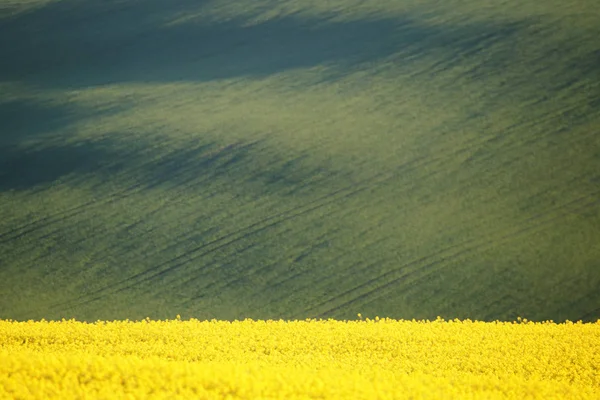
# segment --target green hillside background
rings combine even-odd
[[[595,320],[600,318],[600,16],[597,0],[312,0],[194,1],[190,0],[0,1],[0,319],[76,319],[207,318],[356,318],[357,314],[398,318],[457,318],[514,320],[518,315],[534,320]]]

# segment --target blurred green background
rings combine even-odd
[[[600,318],[600,17],[596,0],[499,1],[495,0],[312,0],[200,1],[118,0],[98,1],[54,0],[0,1],[0,319],[76,319],[207,318],[355,318],[357,314],[397,318],[457,318],[515,320],[518,315],[533,320],[595,320]]]

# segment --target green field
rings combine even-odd
[[[593,320],[600,318],[600,17],[597,0],[329,0],[179,1],[155,0],[0,0],[0,319],[95,319],[188,318],[355,318],[357,313],[395,318],[443,318]]]

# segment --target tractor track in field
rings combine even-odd
[[[231,244],[284,222],[316,210],[322,207],[352,196],[358,193],[380,185],[401,174],[420,169],[430,165],[436,165],[452,159],[457,155],[479,147],[483,143],[496,139],[496,137],[482,139],[478,138],[468,140],[458,149],[452,152],[442,150],[434,157],[423,156],[409,161],[396,168],[396,171],[382,172],[361,180],[353,184],[339,189],[318,198],[307,203],[268,217],[201,245],[183,254],[115,283],[79,297],[72,301],[53,305],[51,309],[83,301],[77,304],[85,304],[102,298],[105,293],[112,293],[121,292],[134,286],[151,280],[178,269],[187,263],[226,247]],[[121,192],[121,199],[133,194],[130,187]],[[98,205],[107,204],[114,200],[114,195]],[[428,175],[433,175],[439,172],[439,168]],[[120,288],[114,286],[126,285]],[[208,247],[215,245],[215,247],[208,249]],[[88,205],[95,203],[90,201]],[[174,262],[174,265],[166,266]],[[142,186],[139,184],[134,187]]]
[[[241,282],[248,278],[246,274],[238,278],[230,279],[214,280],[207,283],[203,282],[204,286],[194,286],[197,292],[203,293],[212,289],[214,293],[226,289],[236,283]],[[244,274],[251,272],[253,276],[260,275],[262,271],[267,271],[282,260],[286,258],[285,256],[280,259],[270,263],[254,268],[244,270]],[[189,287],[196,281],[200,281],[202,277],[198,275],[197,271],[193,271],[192,277],[178,283],[178,287],[184,288]],[[280,274],[286,276],[273,285],[269,285],[270,291],[285,281],[289,280],[289,274]],[[205,295],[202,295],[189,297],[189,302],[191,302]],[[325,236],[322,236],[318,239],[320,244],[325,243]],[[247,250],[247,248],[236,253],[240,254]],[[291,275],[296,276],[298,275],[298,271],[291,274]],[[320,246],[314,246],[312,249]],[[308,271],[299,271],[303,273]],[[290,269],[290,271],[294,271],[294,269]],[[255,248],[255,245],[250,246]],[[215,268],[219,268],[217,265]]]
[[[574,210],[573,206],[583,202],[591,197],[596,198],[574,209],[580,210],[599,203],[600,190],[598,191],[563,204],[556,207],[550,212],[531,217],[524,221],[521,226],[512,230],[507,233],[493,234],[481,239],[474,239],[461,244],[451,246],[403,265],[402,267],[389,271],[342,293],[327,301],[305,311],[306,312],[315,311],[318,307],[322,307],[336,300],[358,291],[378,282],[387,281],[374,288],[369,289],[340,304],[329,308],[317,314],[323,317],[331,315],[341,309],[352,305],[357,306],[376,300],[385,295],[390,291],[398,288],[398,283],[410,280],[413,284],[426,278],[441,268],[446,263],[461,256],[488,248],[499,243],[508,241],[516,237],[537,229],[555,221]],[[557,216],[553,213],[568,207],[570,208]],[[544,219],[543,215],[551,215]],[[398,273],[402,276],[395,277]]]
[[[550,213],[553,211],[553,207],[549,209],[544,211],[536,216],[528,218],[526,221],[532,220],[535,219],[540,216],[545,214]],[[424,259],[420,259],[409,263],[404,266],[408,267],[411,266],[416,262],[422,262],[423,260]],[[356,287],[355,289],[351,289],[339,295],[340,297],[348,294],[348,292],[351,292],[357,289]],[[568,182],[574,182],[578,181],[582,177],[574,177]],[[449,251],[455,247],[456,247],[456,245],[444,249],[443,251]],[[388,274],[393,274],[398,272],[400,270],[396,270],[388,272]],[[308,310],[312,311],[318,306],[311,306]],[[373,282],[373,280],[371,280],[360,287],[365,286]],[[438,254],[440,252],[436,252],[436,253],[427,257],[428,258],[430,258]],[[590,197],[597,196],[598,192],[589,195]],[[513,160],[508,160],[505,164],[511,163],[512,161]],[[575,202],[579,202],[577,201],[584,199],[582,198],[572,201]],[[562,208],[560,205],[559,207],[555,207],[554,210]],[[458,181],[458,183],[462,183],[464,181]],[[520,232],[516,232],[515,234],[520,234]],[[360,270],[362,271],[366,270],[364,268]],[[469,242],[464,242],[467,243],[471,243],[471,241],[467,241]],[[593,202],[590,204],[594,204],[597,202]],[[567,205],[570,204],[569,202]],[[585,208],[585,205],[584,207],[581,208]],[[594,135],[589,135],[592,136]],[[374,278],[377,279],[379,278]]]
[[[373,279],[340,295],[339,297],[360,289],[379,280],[388,278],[395,274],[400,273],[405,269],[422,263],[438,256],[444,254],[443,259],[427,263],[420,268],[407,272],[401,276],[380,286],[366,292],[348,301],[341,306],[336,307],[332,310],[328,310],[327,313],[360,300],[367,296],[375,295],[369,301],[373,301],[383,296],[387,293],[376,293],[384,289],[390,288],[396,284],[405,281],[414,276],[417,276],[413,283],[426,278],[439,269],[435,268],[440,265],[440,263],[454,259],[462,255],[480,250],[487,245],[495,244],[497,240],[506,241],[514,237],[552,222],[562,217],[563,215],[552,217],[535,225],[519,229],[510,233],[486,240],[474,240],[467,242],[467,244],[475,242],[474,245],[451,254],[445,255],[445,254],[462,245],[457,245],[446,248],[440,251],[407,264],[402,268],[390,271],[383,275]],[[556,208],[559,209],[577,202],[583,199],[579,199]],[[590,204],[595,204],[599,201],[593,201],[580,208],[584,208]],[[534,220],[537,218],[531,218],[528,220]],[[419,272],[423,275],[418,277]]]
[[[94,200],[76,206],[69,209],[58,212],[12,229],[0,234],[0,245],[22,237],[37,230],[42,229],[54,223],[66,220],[70,217],[83,213],[88,207],[98,202]]]
[[[396,284],[409,281],[413,284],[428,277],[440,269],[444,267],[441,263],[479,250],[487,244],[494,242],[496,240],[507,241],[514,237],[556,221],[574,209],[569,209],[561,215],[551,216],[538,224],[518,229],[508,234],[502,235],[495,239],[493,238],[485,242],[477,243],[480,240],[474,239],[461,244],[453,245],[429,255],[410,262],[400,268],[389,271],[362,284],[337,295],[335,298],[341,298],[368,286],[372,283],[386,279],[398,274],[403,274],[391,281],[366,292],[332,309],[320,314],[321,317],[335,311],[348,305],[353,304],[365,297],[371,297],[361,305],[368,304],[384,296],[391,291],[398,289]],[[546,212],[529,218],[525,221],[535,221],[539,219],[541,215],[548,214],[566,207],[572,206],[590,197],[597,197],[600,193],[599,191],[564,204]],[[331,299],[310,307],[302,312],[313,312],[317,309],[329,303],[333,300]],[[575,209],[581,211],[592,205],[596,205],[600,200],[593,200]],[[455,249],[475,242],[475,245],[450,254],[445,255]],[[435,258],[442,254],[446,256],[441,260],[436,260],[424,264],[424,262]],[[416,265],[423,265],[422,267],[407,271],[405,270]],[[367,270],[375,264],[371,263],[366,267],[361,269],[361,271]],[[389,289],[381,294],[382,289]],[[416,277],[413,281],[409,279]],[[426,271],[425,275],[422,271]]]
[[[95,208],[129,196],[136,189],[140,188],[142,183],[139,183],[111,194],[102,199],[94,199],[52,214],[12,229],[6,232],[0,233],[0,243],[5,243],[28,234],[36,230],[41,229],[54,223],[66,220],[66,219],[80,214],[89,208]],[[141,170],[146,166],[152,164],[152,160],[136,167],[134,170]],[[98,171],[111,169],[112,165],[99,169]]]
[[[382,172],[361,180],[353,184],[336,190],[307,203],[268,217],[201,245],[185,253],[160,264],[115,283],[79,297],[71,301],[53,305],[51,309],[67,305],[73,305],[72,302],[81,305],[101,299],[105,293],[118,293],[140,284],[151,280],[178,269],[187,263],[195,260],[254,234],[316,210],[322,207],[352,196],[358,193],[380,185],[397,176],[401,173],[417,170],[426,166],[450,159],[460,153],[467,151],[477,144],[466,147],[462,148],[450,153],[443,151],[436,158],[423,156],[404,163],[391,172]],[[476,138],[466,142],[479,142]],[[164,265],[175,264],[163,269]],[[206,248],[213,245],[217,246],[206,250]],[[120,288],[114,286],[126,285]],[[436,170],[430,174],[435,174]]]
[[[265,304],[268,305],[275,304],[289,297],[289,293],[287,292],[273,299]],[[361,270],[366,270],[370,268],[379,264],[383,259],[379,260],[366,264]],[[352,264],[348,267],[347,271],[351,271],[357,267],[361,266],[363,262],[357,262]],[[297,288],[296,292],[300,292],[312,286],[314,286],[314,282],[310,282],[312,283],[302,286],[304,287]],[[276,284],[276,286],[286,283],[290,279],[284,279]],[[328,300],[325,300],[317,304],[326,304]],[[353,272],[349,272],[343,276],[351,275]],[[310,306],[309,310],[314,308],[318,306]],[[300,317],[300,315],[296,315],[295,317]],[[310,272],[309,270],[304,272]],[[340,276],[340,280],[342,279]],[[302,312],[305,313],[305,311]]]
[[[267,217],[207,242],[184,253],[122,280],[85,294],[71,301],[53,305],[51,309],[66,305],[85,304],[100,299],[109,293],[118,293],[173,272],[187,264],[256,234],[296,218],[378,186],[401,174],[432,166],[438,167],[426,176],[436,175],[441,172],[445,164],[459,154],[470,152],[488,142],[498,140],[498,135],[491,137],[470,139],[463,142],[461,147],[451,152],[442,150],[429,155],[416,158],[401,165],[390,172],[381,172],[334,191],[309,202]],[[344,296],[382,279],[398,274],[400,270],[396,269],[369,281],[335,298]],[[402,271],[419,263],[424,263],[433,256],[443,253],[451,252],[456,246],[452,246],[434,254],[411,262],[402,267]],[[482,243],[454,254],[449,254],[450,258],[455,258],[466,252],[472,252],[486,243]],[[193,178],[178,183],[173,186],[178,187],[189,184]],[[122,199],[130,195],[129,189],[123,191]],[[193,272],[200,273],[211,266],[205,267]],[[105,200],[102,204],[114,201],[112,197]],[[400,187],[410,186],[410,181]],[[206,180],[215,175],[210,173]],[[355,298],[348,303],[357,302]],[[371,290],[366,295],[373,295]],[[404,275],[396,279],[404,279]],[[340,308],[336,307],[329,312]],[[87,205],[95,203],[90,201]],[[75,208],[79,209],[86,205]]]
[[[126,290],[134,286],[151,280],[178,269],[188,263],[243,239],[289,220],[309,213],[322,207],[352,196],[358,193],[380,185],[397,176],[399,172],[393,171],[388,173],[383,172],[361,180],[351,185],[336,190],[307,203],[268,217],[208,242],[170,260],[131,276],[112,285],[104,287],[93,292],[79,297],[73,301],[80,305],[85,304],[102,298],[104,293],[114,293]],[[432,159],[427,157],[421,157],[410,161],[397,168],[401,173],[420,168],[426,165],[438,162],[439,158]],[[62,306],[71,305],[70,301],[51,306],[52,309]],[[163,269],[164,265],[175,264]],[[449,158],[453,153],[442,158]],[[212,244],[217,246],[208,249]],[[114,288],[122,285],[126,285],[121,288]],[[421,160],[427,160],[424,164]]]
[[[120,201],[169,181],[165,179],[151,179],[158,167],[171,163],[177,164],[176,160],[182,154],[201,154],[205,151],[210,155],[208,159],[202,161],[202,165],[208,165],[222,158],[221,152],[239,148],[240,144],[233,144],[212,152],[207,145],[198,148],[173,151],[166,161],[158,162],[154,159],[139,164],[132,168],[128,169],[126,175],[122,177],[125,182],[128,178],[137,174],[136,183],[99,199],[94,199],[77,205],[14,228],[0,234],[0,245],[20,238],[38,230],[43,229],[53,224],[58,224],[83,213]],[[218,172],[205,177],[205,178],[195,184],[202,184],[211,180]],[[186,182],[196,179],[197,177],[190,173],[190,177]],[[109,165],[97,171],[111,169],[113,165]],[[182,186],[182,182],[176,183],[172,187]],[[197,169],[198,165],[194,165],[190,170]],[[140,171],[148,171],[144,174]],[[249,146],[254,143],[244,145]]]
[[[92,208],[96,208],[119,201],[143,191],[158,186],[166,181],[161,178],[152,183],[150,178],[138,177],[138,182],[107,197],[101,200],[94,199],[18,227],[12,229],[6,232],[0,233],[0,244],[17,239],[35,231],[46,227],[52,224],[61,222],[85,212]],[[247,148],[257,144],[259,142],[253,142],[245,144],[237,143],[226,146],[217,150],[210,150],[210,146],[202,146],[198,148],[172,151],[179,157],[180,154],[194,153],[194,154],[206,152],[210,157],[206,160],[201,161],[203,165],[207,165],[227,156],[232,149]],[[162,165],[173,164],[177,164],[176,158],[172,156],[162,162],[158,162],[154,159],[137,165],[133,168],[127,170],[127,176],[135,175],[138,171],[152,171]],[[219,173],[216,172],[207,176],[200,182],[195,182],[195,186],[211,180]],[[192,176],[183,182],[176,183],[174,187],[182,186],[195,180],[196,176]],[[451,154],[452,155],[465,151],[468,151],[470,147],[465,147]],[[103,168],[108,170],[113,166],[110,165]],[[478,142],[478,139],[471,139],[470,142]],[[487,138],[484,143],[495,138]],[[197,165],[187,169],[197,169]],[[154,172],[149,172],[145,175],[152,175]],[[225,155],[221,154],[225,151]],[[140,182],[148,182],[143,184]]]
[[[96,296],[77,304],[82,305],[102,298],[104,293],[109,292],[114,293],[118,293],[176,270],[188,263],[213,252],[226,247],[247,237],[265,230],[290,220],[309,213],[343,198],[357,193],[366,189],[361,188],[345,193],[349,189],[343,188],[320,198],[309,203],[310,207],[306,208],[306,204],[302,206],[298,206],[278,214],[270,216],[213,240],[203,244],[185,253],[109,286],[105,287],[74,300],[78,301],[91,296]],[[53,308],[69,304],[70,303],[63,303],[53,306]],[[325,199],[325,202],[312,205],[314,203]],[[115,286],[126,285],[120,288],[115,288]],[[162,268],[167,265],[167,268]]]
[[[236,283],[241,282],[247,279],[246,275],[241,277],[227,280],[218,280],[212,281],[208,284],[197,289],[201,293],[206,293],[206,291],[211,290],[217,293],[228,288]],[[279,287],[299,277],[311,273],[312,271],[305,269],[291,269],[285,274],[279,274],[280,279],[274,282],[269,285],[269,291],[275,291]],[[251,271],[253,275],[260,275],[260,272],[268,269],[278,263],[272,263],[265,266],[255,269]],[[191,303],[200,298],[204,297],[206,295],[202,294],[201,295],[191,296],[186,303],[187,304]],[[181,286],[187,286],[192,282],[198,279],[200,279],[197,277],[183,283]],[[287,297],[287,295],[283,295],[278,299],[265,304],[268,305],[274,303]]]
[[[506,242],[511,240],[515,237],[543,227],[543,226],[561,219],[565,215],[559,215],[547,219],[531,226],[525,227],[497,238],[497,239],[475,245],[467,249],[458,252],[447,257],[443,261],[455,259],[462,255],[475,252],[495,245],[497,241]],[[445,266],[436,261],[435,261],[424,266],[425,267],[418,272],[426,271],[422,276],[418,276],[413,282],[418,282],[426,278]],[[389,289],[388,292],[394,290],[393,286],[398,282],[405,279],[401,277],[387,283],[382,287],[385,289]],[[377,289],[375,292],[375,297],[369,301],[373,301],[385,295],[387,292],[379,293]],[[596,200],[582,206],[580,209],[584,209],[590,205],[597,204],[599,200]],[[435,268],[439,266],[441,268]]]

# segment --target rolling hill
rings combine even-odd
[[[16,1],[0,0],[0,319],[76,319],[209,318],[355,318],[357,313],[407,319],[436,318],[561,320],[600,319],[600,18],[595,1],[356,0],[208,1],[111,0],[107,1],[44,0]]]

